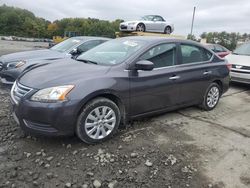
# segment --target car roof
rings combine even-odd
[[[170,42],[181,43],[185,43],[201,46],[203,45],[199,43],[191,40],[180,39],[172,37],[164,37],[148,36],[129,36],[131,37],[126,37],[118,38],[118,40],[129,40],[142,41],[153,44],[156,43],[165,42],[172,43]]]
[[[90,36],[75,36],[77,37],[72,37],[70,38],[77,39],[82,41],[93,40],[110,40],[111,38],[104,37]]]
[[[157,15],[144,15],[147,16],[155,16],[153,17],[157,16],[161,17],[163,16]]]

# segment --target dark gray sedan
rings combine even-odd
[[[108,38],[96,37],[72,37],[56,45],[49,49],[36,50],[30,51],[19,52],[1,56],[0,59],[0,79],[2,83],[7,84],[12,84],[22,72],[23,70],[35,65],[40,65],[44,63],[48,63],[47,59],[48,60],[53,60],[65,58],[75,58],[84,52],[100,44],[109,40]]]
[[[184,40],[144,37],[126,37],[109,41],[98,46],[79,56],[76,60],[70,59],[64,59],[57,63],[53,63],[35,68],[28,71],[18,78],[11,90],[11,95],[14,112],[14,118],[24,131],[34,134],[47,135],[71,135],[76,133],[81,140],[87,143],[98,143],[109,138],[115,133],[119,126],[135,118],[157,114],[187,106],[198,105],[207,110],[211,110],[216,107],[222,94],[229,89],[229,64],[215,54],[198,43]]]

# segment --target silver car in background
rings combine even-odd
[[[125,31],[130,32],[134,31],[143,32],[158,32],[167,34],[171,34],[174,30],[174,25],[171,23],[164,20],[164,18],[158,15],[145,15],[147,16],[143,16],[141,19],[133,21],[122,22],[120,25],[120,31]]]
[[[245,43],[236,48],[230,55],[226,56],[226,58],[231,66],[232,64],[231,73],[231,80],[234,82],[238,82],[243,83],[250,84],[250,42],[246,42],[248,43]]]

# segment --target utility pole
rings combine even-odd
[[[193,27],[195,15],[196,7],[194,7],[193,12],[192,22],[191,27],[191,33],[190,33],[192,37],[193,33]]]

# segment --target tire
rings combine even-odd
[[[202,102],[201,108],[207,111],[213,110],[217,105],[221,96],[222,90],[220,86],[216,83],[211,83],[207,89],[203,99],[203,104]]]
[[[141,32],[145,32],[146,28],[145,30],[145,25],[141,23],[137,25],[136,30],[136,31]]]
[[[118,128],[120,123],[121,117],[120,111],[117,105],[112,101],[106,98],[96,98],[85,105],[81,113],[78,118],[77,122],[76,131],[77,136],[84,142],[90,144],[94,144],[102,142],[110,138],[114,135]]]
[[[170,35],[172,31],[171,27],[169,26],[167,26],[164,30],[165,35],[166,34],[169,34]]]

